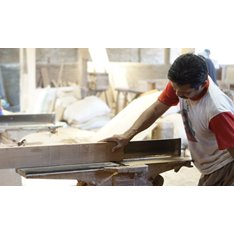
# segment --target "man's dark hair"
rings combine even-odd
[[[168,72],[168,79],[175,83],[179,85],[183,85],[190,84],[191,88],[193,88],[198,89],[208,78],[208,72],[206,62],[204,58],[191,53],[187,53],[189,54],[184,54],[178,57],[174,62],[170,68]]]

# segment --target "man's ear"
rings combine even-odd
[[[209,82],[208,78],[203,84],[202,86],[204,87],[208,87],[209,83]]]

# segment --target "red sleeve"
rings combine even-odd
[[[168,106],[175,106],[179,103],[179,99],[174,90],[171,84],[171,82],[169,82],[159,97],[158,100]]]
[[[218,115],[211,119],[210,124],[209,122],[209,127],[214,134],[215,134],[219,149],[221,150],[230,148],[234,147],[234,115],[230,112],[225,112]]]

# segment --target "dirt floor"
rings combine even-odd
[[[161,174],[164,178],[164,186],[196,186],[200,177],[200,172],[193,166],[192,168],[182,167],[178,173],[177,171],[177,173],[172,170]]]

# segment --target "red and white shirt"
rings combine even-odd
[[[234,160],[227,149],[234,147],[234,106],[233,101],[222,92],[213,82],[210,78],[205,91],[197,100],[185,99],[179,98],[176,94],[170,82],[167,85],[163,92],[159,97],[159,101],[169,106],[177,105],[180,101],[181,112],[188,140],[188,144],[195,166],[204,174],[209,174],[219,169]]]

